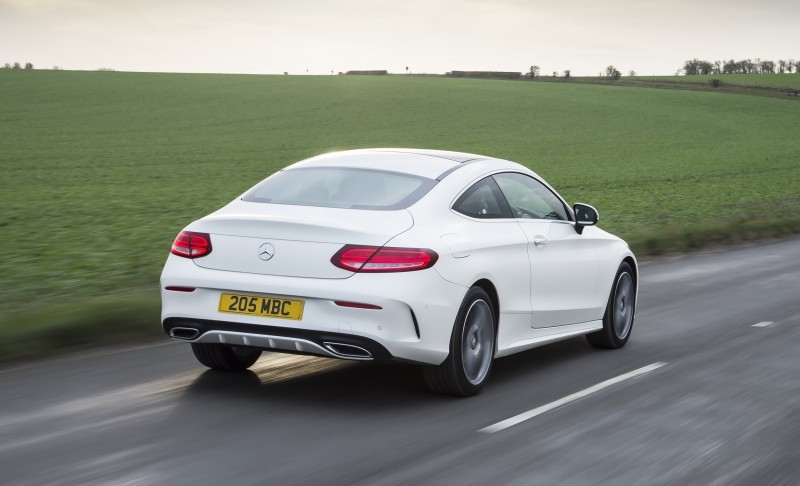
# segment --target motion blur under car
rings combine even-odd
[[[427,385],[437,392],[467,397],[480,391],[490,375],[493,359],[583,334],[594,347],[619,348],[627,343],[633,324],[638,285],[637,260],[624,241],[596,227],[599,216],[593,207],[578,203],[571,207],[543,179],[520,163],[466,153],[408,149],[368,149],[325,154],[296,163],[273,174],[219,210],[188,225],[176,238],[161,277],[162,327],[171,338],[189,342],[198,361],[209,368],[228,371],[245,370],[265,351],[307,354],[357,361],[402,361],[421,365]]]

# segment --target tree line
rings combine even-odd
[[[17,62],[13,63],[5,63],[0,69],[23,69],[23,65]],[[33,69],[34,67],[32,63],[29,62],[24,64],[24,69]]]
[[[686,75],[736,74],[779,73],[785,73],[800,72],[800,60],[791,59],[774,61],[757,58],[753,59],[745,59],[737,61],[733,59],[727,60],[708,61],[695,58],[695,59],[685,61],[683,66],[679,71]]]
[[[616,80],[620,78],[622,74],[614,65],[610,65],[605,68],[605,70],[599,73],[600,77],[607,77]],[[536,78],[541,76],[540,67],[534,64],[524,76],[531,78]],[[568,69],[563,71],[563,78],[567,79],[571,79],[571,70]],[[559,77],[558,71],[552,71],[552,77]],[[635,71],[629,71],[629,76],[636,76]]]

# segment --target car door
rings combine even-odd
[[[452,204],[451,209],[458,216],[457,220],[447,226],[448,230],[441,238],[451,251],[453,259],[441,258],[437,264],[438,270],[443,277],[467,285],[484,278],[490,280],[495,287],[499,296],[499,312],[503,314],[498,339],[501,348],[506,343],[528,338],[531,333],[530,322],[530,273],[528,269],[527,239],[513,215],[493,177],[487,176],[469,186]]]
[[[571,215],[562,199],[540,181],[530,175],[507,171],[493,176],[503,193],[527,239],[531,278],[532,328],[542,328],[580,323],[598,319],[597,301],[596,297],[598,274],[598,255],[591,238],[584,237],[575,231]]]

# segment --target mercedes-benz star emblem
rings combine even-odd
[[[259,246],[258,252],[258,256],[261,260],[266,261],[272,259],[275,253],[275,247],[271,243],[267,242]]]

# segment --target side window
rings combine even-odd
[[[476,183],[472,186],[460,196],[453,206],[454,210],[460,213],[474,218],[487,219],[512,218],[513,216],[498,186],[492,177],[487,177]]]
[[[493,176],[506,198],[516,218],[525,218],[559,220],[569,220],[568,213],[562,201],[543,184],[534,178],[520,173],[503,173]]]

